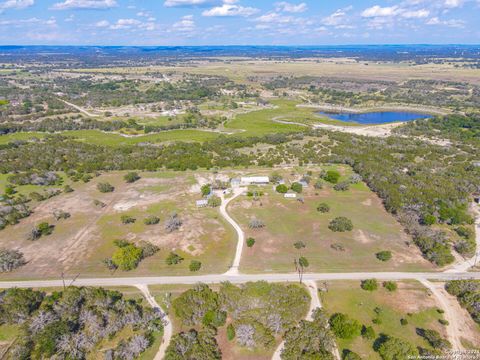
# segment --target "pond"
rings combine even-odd
[[[383,111],[379,112],[356,113],[342,112],[319,112],[318,114],[326,116],[332,119],[347,122],[352,122],[362,124],[382,124],[394,122],[405,122],[420,119],[432,118],[432,115],[419,113],[398,111]]]

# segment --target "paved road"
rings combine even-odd
[[[180,284],[194,284],[202,282],[208,284],[220,283],[226,281],[237,283],[253,282],[262,280],[270,282],[299,282],[298,273],[271,274],[267,273],[265,274],[244,274],[234,275],[222,274],[218,275],[186,276],[148,277],[120,277],[98,278],[78,278],[74,281],[74,285],[79,286],[126,286],[149,285]],[[448,273],[442,272],[420,273],[398,272],[359,272],[357,273],[308,273],[303,276],[304,281],[312,280],[317,281],[340,280],[361,280],[369,278],[375,278],[379,280],[420,280],[425,279],[446,281],[460,279],[476,279],[480,280],[480,272],[468,272]],[[63,287],[63,279],[53,279],[50,280],[0,281],[0,288],[23,287],[21,288],[34,287]],[[65,282],[68,283],[73,280],[65,279]]]

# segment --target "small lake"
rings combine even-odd
[[[326,116],[332,119],[347,122],[352,122],[362,124],[382,124],[394,122],[405,122],[420,119],[432,118],[432,115],[419,113],[410,112],[394,111],[382,111],[380,112],[354,113],[342,112],[344,113],[336,112],[318,112],[318,114]]]

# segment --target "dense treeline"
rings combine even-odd
[[[430,119],[420,120],[408,123],[403,126],[396,129],[397,133],[405,135],[434,137],[450,139],[456,141],[472,143],[478,147],[480,143],[480,116],[476,114],[472,114],[468,116],[452,115],[441,117],[437,117]]]
[[[138,301],[124,299],[122,293],[97,288],[69,287],[61,291],[48,294],[44,292],[27,289],[11,289],[0,292],[0,324],[8,324],[17,327],[18,331],[17,339],[7,351],[7,359],[51,358],[84,359],[93,354],[103,353],[105,359],[135,359],[152,344],[154,334],[163,331],[163,320],[161,314],[150,308],[143,307]],[[113,345],[99,346],[106,339],[111,339],[125,329],[130,329],[131,336]]]
[[[454,280],[449,282],[445,286],[446,290],[452,295],[456,296],[461,306],[465,308],[470,314],[475,321],[480,324],[480,280]]]

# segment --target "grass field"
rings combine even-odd
[[[325,185],[322,190],[315,190],[312,185],[303,191],[304,203],[291,199],[285,199],[282,194],[276,193],[272,186],[257,187],[257,191],[264,192],[257,202],[252,197],[242,196],[232,202],[228,210],[246,232],[246,236],[255,238],[256,242],[252,249],[245,246],[240,269],[245,272],[286,272],[295,271],[294,259],[305,255],[311,263],[307,271],[337,272],[350,271],[378,271],[397,270],[410,271],[431,270],[432,266],[422,258],[414,246],[407,246],[406,242],[411,241],[393,217],[385,211],[379,198],[364,184],[352,185],[350,191],[334,191],[331,185]],[[345,216],[353,222],[354,228],[351,232],[333,232],[328,227],[330,221],[337,216]],[[320,168],[298,169],[279,171],[288,184],[300,177],[308,170],[313,170],[312,184],[316,181]],[[394,255],[391,261],[383,262],[376,259],[375,253],[388,249]],[[257,230],[248,229],[248,223],[253,217],[265,222],[265,228]],[[316,210],[317,205],[324,202],[332,208],[329,213],[321,213]],[[345,180],[351,175],[351,169],[347,167],[338,167]],[[299,251],[292,245],[300,240],[307,246]],[[335,243],[344,247],[344,251],[339,251],[332,248]],[[269,175],[268,171],[258,173]]]
[[[384,334],[404,339],[413,344],[425,348],[431,348],[425,340],[416,334],[416,328],[436,330],[446,337],[445,327],[438,322],[444,316],[437,311],[437,304],[424,287],[419,282],[404,282],[398,283],[398,291],[390,293],[383,288],[373,292],[362,290],[358,281],[343,281],[341,282],[327,282],[328,292],[321,293],[323,306],[329,315],[339,312],[344,313],[355,319],[364,325],[373,327],[377,335]],[[373,349],[373,340],[364,339],[360,336],[352,340],[336,339],[340,352],[346,349],[356,352],[364,359],[380,360],[380,356]],[[373,324],[372,319],[379,317],[381,324]],[[400,325],[401,318],[407,319],[408,325]],[[380,316],[375,313],[374,308],[381,308]],[[320,284],[321,288],[325,284]]]
[[[182,173],[166,172],[140,174],[143,178],[134,184],[125,184],[122,178],[124,173],[110,173],[94,179],[88,184],[74,183],[74,193],[60,195],[35,205],[33,214],[16,225],[8,227],[2,231],[0,245],[9,248],[20,248],[28,261],[27,265],[10,274],[2,274],[2,278],[59,277],[62,271],[68,274],[79,274],[83,277],[90,276],[169,275],[190,274],[188,267],[192,259],[202,261],[202,268],[197,274],[225,272],[231,264],[236,240],[233,230],[219,214],[217,209],[207,208],[197,209],[194,201],[201,198],[199,187],[193,172]],[[116,249],[113,241],[120,239],[136,242],[148,241],[160,247],[160,251],[153,256],[142,261],[136,270],[128,272],[118,270],[112,274],[102,262],[106,258],[110,258]],[[27,235],[33,226],[44,221],[55,225],[53,235],[45,236],[34,242],[27,240]],[[166,220],[175,211],[184,223],[178,231],[167,233],[164,227]],[[174,251],[185,259],[181,264],[169,266],[164,262],[170,251]],[[96,189],[97,182],[109,182],[116,187],[114,193],[102,194]],[[68,220],[55,221],[52,214],[55,208],[70,212],[71,216]],[[158,225],[147,226],[142,221],[150,215],[161,217]],[[120,221],[122,215],[134,216],[138,220],[133,224],[125,225]],[[96,199],[108,205],[104,208],[100,208],[92,203]]]

